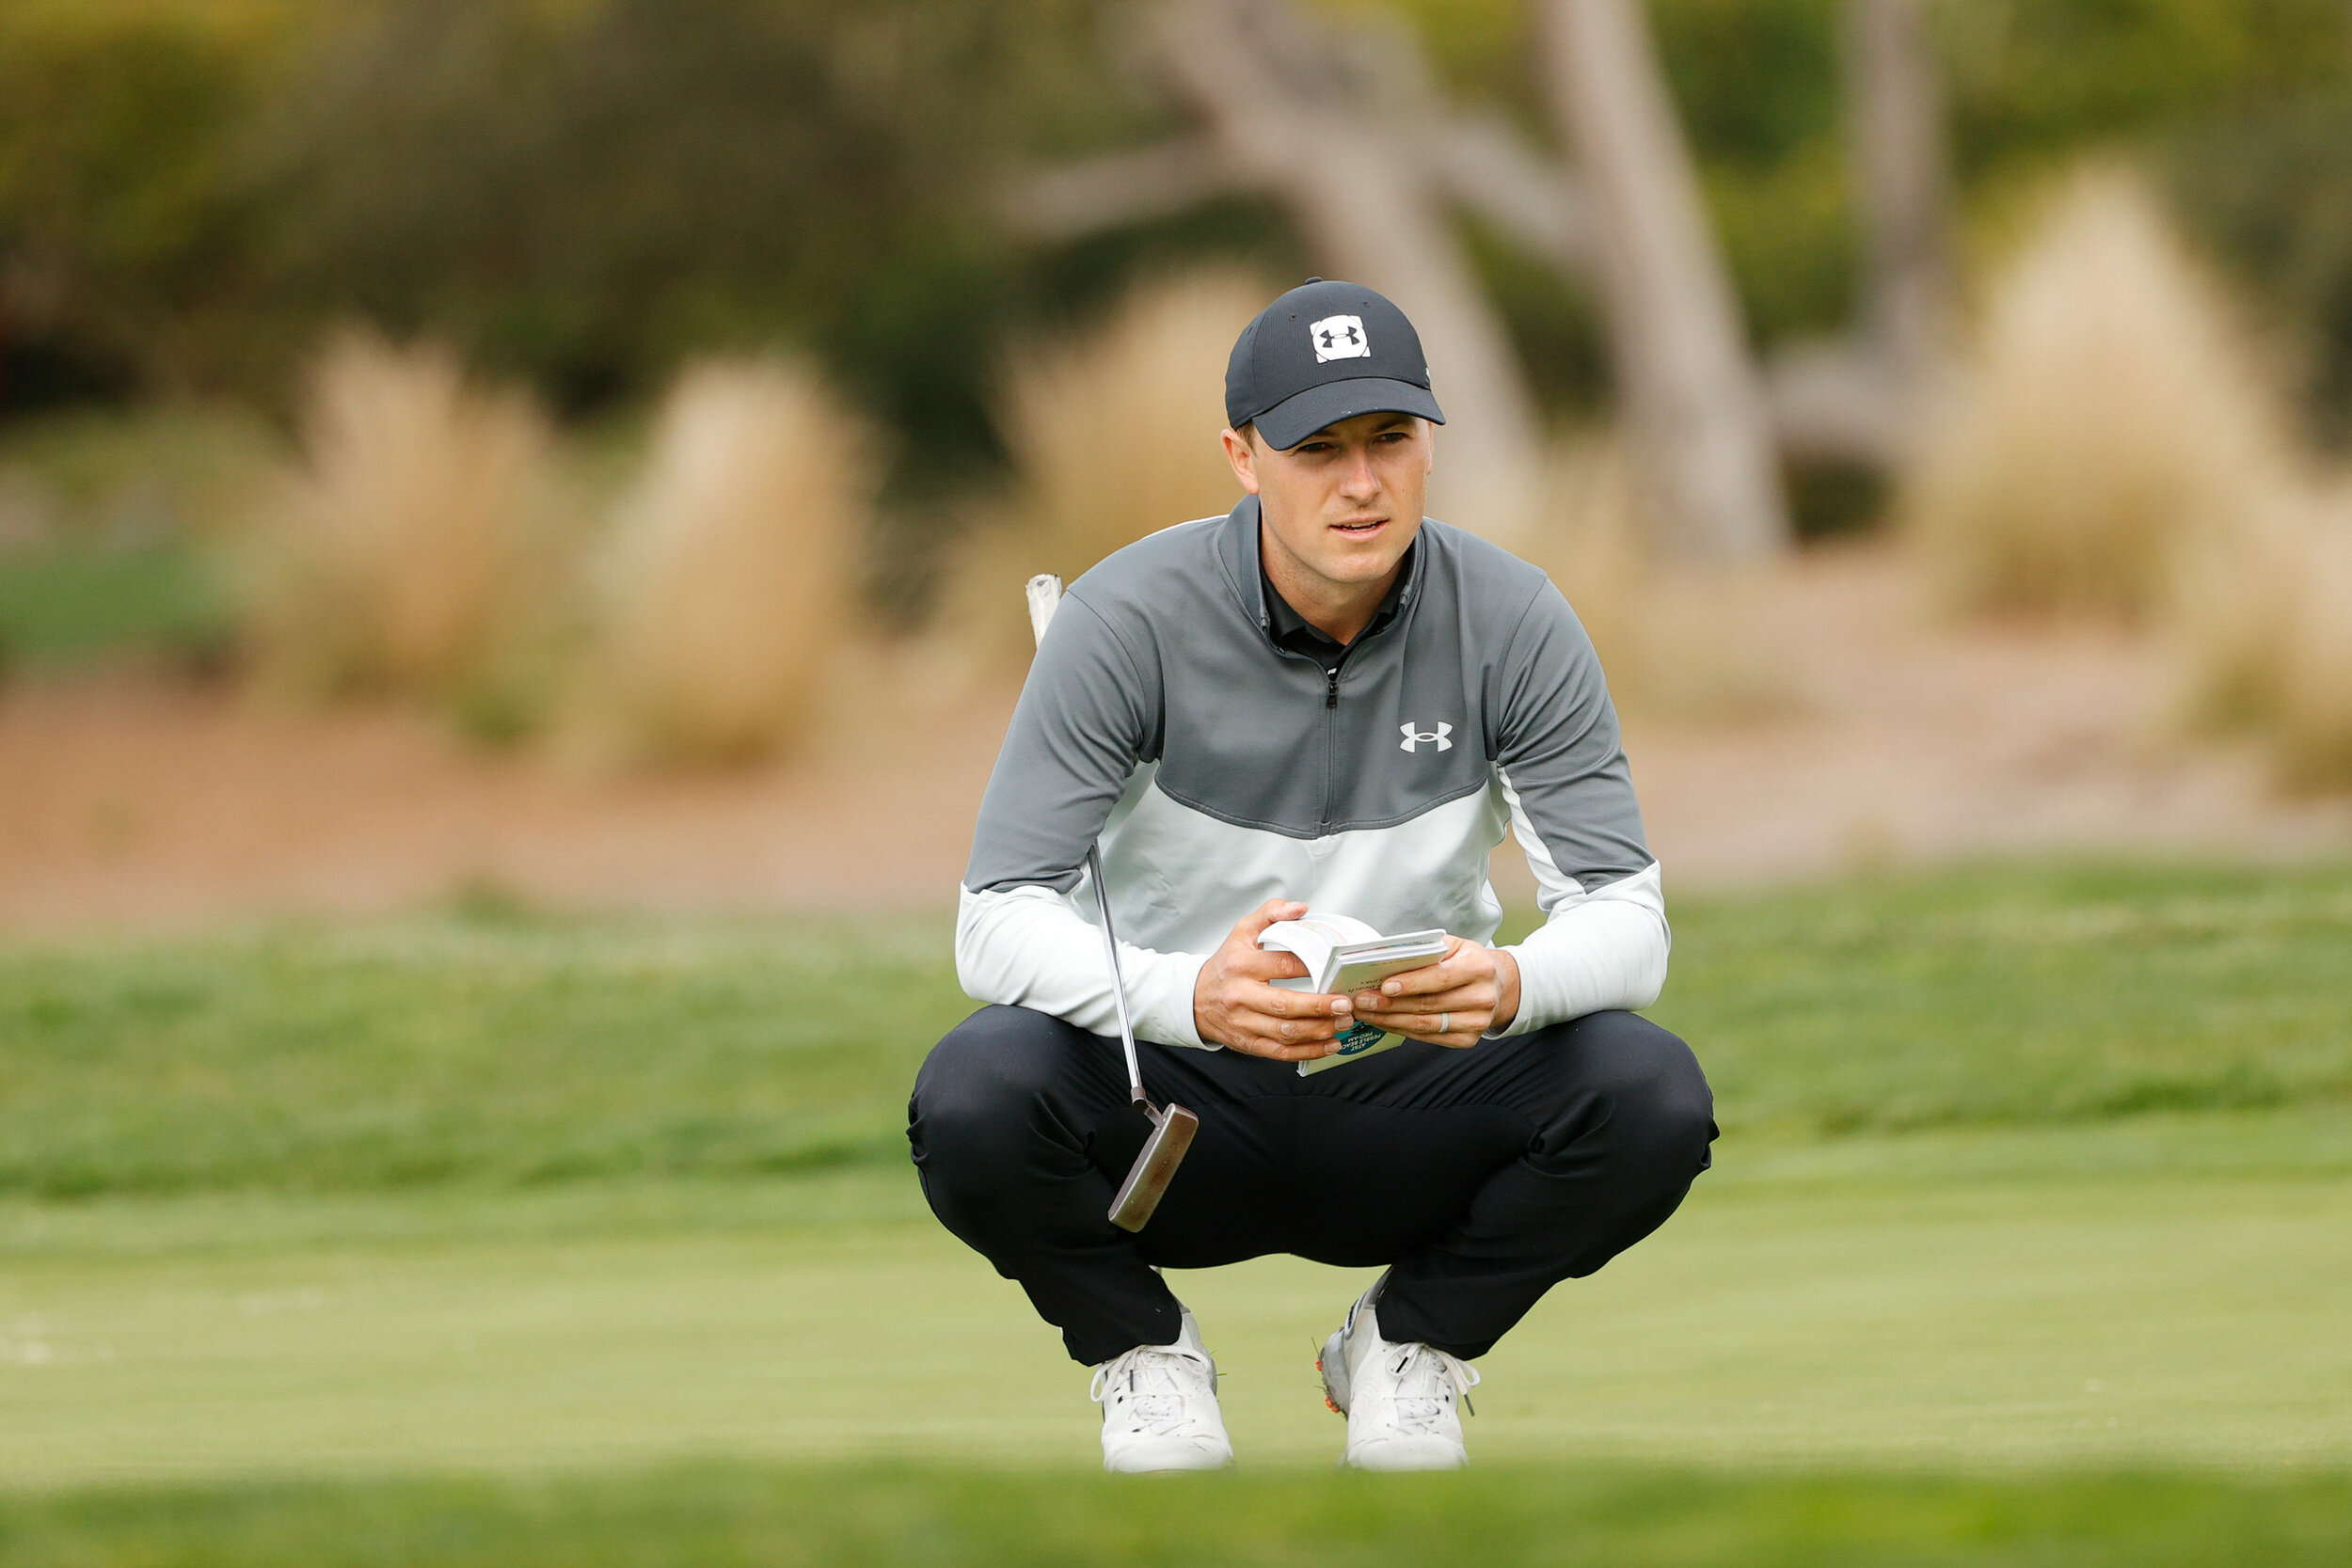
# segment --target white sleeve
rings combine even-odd
[[[1514,830],[1535,878],[1546,923],[1520,943],[1505,948],[1518,961],[1521,992],[1518,1013],[1500,1036],[1514,1036],[1606,1009],[1638,1010],[1656,1002],[1666,975],[1671,936],[1665,914],[1661,868],[1655,860],[1643,870],[1588,891],[1560,870],[1506,780],[1504,785]]]
[[[1117,1037],[1118,1017],[1100,927],[1084,917],[1073,898],[1044,885],[1024,884],[990,891],[961,890],[955,950],[959,978],[964,991],[976,1001],[1025,1006],[1055,1016],[1097,1035]],[[1159,952],[1120,942],[1120,957],[1131,1022],[1138,1039],[1201,1048],[1192,1001],[1204,955]],[[1079,888],[1091,895],[1091,881],[1082,879]]]

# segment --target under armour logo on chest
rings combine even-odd
[[[1404,738],[1400,741],[1400,750],[1409,753],[1414,752],[1419,746],[1433,744],[1438,752],[1451,750],[1453,745],[1449,737],[1453,729],[1450,723],[1438,722],[1434,731],[1419,731],[1414,721],[1406,721],[1399,726]]]

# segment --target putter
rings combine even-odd
[[[1096,895],[1107,963],[1111,974],[1132,1103],[1144,1113],[1153,1127],[1107,1212],[1112,1224],[1129,1231],[1140,1231],[1150,1220],[1199,1130],[1198,1116],[1172,1101],[1164,1108],[1154,1106],[1143,1088],[1135,1037],[1124,994],[1123,980],[1098,845],[1089,845],[1086,863]],[[1034,636],[1041,641],[1058,604],[1062,586],[1058,576],[1044,574],[1028,579],[1026,594]]]

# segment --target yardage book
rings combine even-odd
[[[1311,912],[1305,918],[1270,925],[1258,941],[1262,948],[1294,953],[1309,970],[1306,977],[1277,979],[1270,983],[1282,989],[1346,995],[1375,987],[1390,975],[1426,966],[1446,955],[1448,942],[1445,931],[1433,929],[1385,937],[1363,922],[1348,916]],[[1359,1022],[1339,1036],[1339,1053],[1295,1064],[1299,1076],[1311,1075],[1395,1047],[1404,1038]]]

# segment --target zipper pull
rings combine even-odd
[[[1337,705],[1340,671],[1336,668],[1327,670],[1327,709],[1335,709]]]

